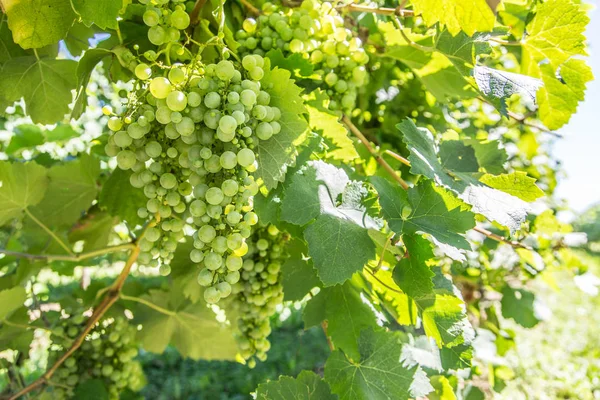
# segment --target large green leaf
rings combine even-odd
[[[424,181],[415,187],[411,188],[407,192],[381,177],[373,177],[372,181],[378,193],[383,215],[388,222],[391,229],[398,233],[414,233],[421,232],[430,234],[438,241],[465,250],[470,249],[470,245],[462,235],[475,226],[474,216],[471,212],[464,210],[459,200],[453,199],[451,195],[443,189],[434,187],[431,182]]]
[[[309,253],[312,258],[319,277],[326,286],[339,284],[350,278],[356,272],[361,270],[367,262],[375,258],[375,246],[365,228],[358,226],[354,222],[327,214],[323,214],[317,218],[315,222],[306,228],[304,236],[308,243]]]
[[[257,392],[257,400],[336,400],[338,397],[332,394],[328,384],[320,377],[311,371],[302,371],[296,379],[286,376],[282,376],[276,381],[272,381],[258,385]]]
[[[118,220],[107,213],[100,211],[95,207],[93,207],[94,210],[90,212],[76,224],[72,228],[69,233],[69,240],[73,243],[80,241],[84,241],[84,251],[91,251],[106,247],[114,227]]]
[[[123,0],[98,0],[94,1],[78,0],[71,0],[72,5],[74,10],[82,19],[85,24],[89,26],[94,24],[103,29],[117,29],[118,25],[117,18],[120,10],[123,6]]]
[[[17,44],[13,42],[12,34],[8,26],[8,21],[7,17],[4,13],[0,13],[0,66],[13,58],[24,56],[27,54],[26,51]],[[0,98],[2,97],[0,94]]]
[[[40,203],[30,211],[47,224],[57,226],[67,226],[77,221],[86,210],[91,206],[99,191],[98,179],[100,172],[100,161],[91,155],[84,154],[79,159],[51,167],[48,172],[49,183],[46,195]]]
[[[45,195],[48,182],[46,169],[34,162],[22,163],[13,163],[5,161],[0,161],[0,226],[13,218],[19,217],[25,208],[38,204]]]
[[[407,250],[406,254],[399,262],[394,269],[393,274],[394,280],[402,290],[406,294],[414,299],[426,296],[431,294],[433,290],[433,283],[431,278],[435,275],[426,263],[434,257],[430,242],[418,235],[410,234],[405,234],[402,239]]]
[[[8,17],[8,24],[13,34],[13,40],[25,49],[34,48],[39,48],[56,43],[65,37],[76,17],[69,0],[3,0],[3,7]]]
[[[102,190],[99,196],[99,204],[101,208],[106,210],[111,215],[119,218],[132,226],[143,223],[143,221],[137,214],[138,209],[145,206],[147,199],[143,192],[143,190],[132,186],[129,179],[131,172],[122,170],[118,168],[112,172],[109,178],[102,187]]]
[[[15,311],[22,306],[26,299],[27,298],[25,288],[18,286],[13,288],[5,290],[0,291],[0,322],[11,315]]]
[[[511,318],[520,325],[527,328],[531,328],[538,324],[539,321],[535,314],[534,306],[535,296],[532,292],[524,289],[514,289],[507,285],[502,289],[502,298],[501,303],[502,315],[506,318]]]
[[[308,125],[302,114],[307,113],[300,95],[302,89],[298,87],[290,77],[291,73],[287,70],[276,67],[272,69],[265,65],[265,74],[261,82],[263,87],[271,96],[270,105],[280,109],[281,115],[279,122],[281,126],[281,131],[266,141],[260,141],[258,147],[258,162],[259,166],[256,172],[256,176],[262,179],[269,190],[276,187],[278,183],[283,181],[288,167],[293,164],[296,154],[294,143],[307,129]]]
[[[34,57],[19,57],[6,62],[0,75],[0,91],[6,100],[15,101],[24,98],[28,115],[37,123],[51,124],[61,120],[69,111],[68,105],[72,102],[71,90],[75,88],[76,83],[75,70],[78,64],[72,60],[38,59]]]
[[[521,171],[516,171],[509,174],[495,175],[486,174],[481,177],[480,181],[491,187],[502,191],[529,202],[534,201],[545,195],[543,191],[535,184],[535,179],[528,177],[526,173]]]
[[[477,31],[481,32],[490,31],[494,28],[495,20],[495,16],[493,11],[485,0],[412,0],[411,2],[417,15],[421,15],[427,25],[431,26],[438,22],[443,26],[445,26],[452,35],[456,35],[462,30],[471,37]]]
[[[408,400],[411,396],[411,387],[418,372],[418,366],[406,367],[401,362],[402,343],[399,336],[395,333],[366,329],[361,332],[358,344],[360,355],[360,360],[350,360],[339,350],[334,351],[328,359],[325,368],[325,379],[330,385],[333,393],[337,394],[341,400]]]
[[[144,299],[160,307],[169,314],[157,311],[144,305],[139,305],[136,314],[136,322],[140,323],[143,327],[139,334],[140,341],[145,350],[161,354],[169,344],[175,347],[183,357],[188,357],[193,359],[218,360],[233,360],[237,352],[237,346],[232,332],[231,327],[217,321],[214,312],[204,303],[193,303],[185,299],[179,288],[173,287],[167,291],[157,290],[152,290]]]

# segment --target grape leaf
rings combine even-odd
[[[526,328],[531,328],[538,324],[539,321],[535,314],[534,307],[535,295],[531,292],[524,289],[514,289],[507,285],[502,290],[502,298],[501,303],[502,315],[506,318],[511,318],[520,325]]]
[[[330,142],[333,148],[328,151],[328,156],[335,160],[340,160],[345,162],[349,162],[359,157],[359,156],[354,146],[354,142],[348,137],[348,131],[339,121],[339,117],[325,110],[329,100],[328,96],[322,90],[318,89],[311,93],[310,99],[307,103],[307,108],[309,115],[309,125],[313,130],[321,132],[322,136]]]
[[[100,161],[91,155],[83,154],[79,159],[51,167],[48,171],[49,183],[45,198],[30,211],[48,225],[70,225],[79,219],[82,214],[90,207],[98,194],[99,188],[97,181],[100,173]]]
[[[357,361],[360,357],[358,346],[358,340],[362,331],[366,328],[370,327],[377,328],[377,320],[375,315],[368,305],[363,302],[360,295],[360,291],[355,288],[349,280],[342,285],[326,288],[319,295],[325,296],[321,303],[325,308],[325,312],[324,316],[327,321],[327,333],[331,338],[335,347],[342,349],[348,358]]]
[[[109,178],[104,184],[98,200],[100,207],[108,212],[111,216],[119,217],[121,221],[125,221],[133,227],[137,225],[141,225],[143,221],[137,214],[138,209],[145,206],[147,199],[142,190],[131,186],[129,179],[131,172],[122,170],[118,168],[112,172]]]
[[[481,182],[495,189],[508,193],[525,201],[532,202],[544,196],[544,192],[535,184],[535,179],[528,177],[526,172],[520,171],[516,171],[509,174],[494,175],[488,174],[483,175],[480,179]]]
[[[459,298],[451,294],[441,294],[437,293],[430,296],[419,299],[416,302],[420,312],[425,332],[427,336],[432,337],[440,348],[444,345],[451,347],[457,345],[470,342],[472,335],[472,329],[466,317],[464,302]]]
[[[321,161],[308,162],[307,167],[301,169],[295,174],[290,177],[290,183],[286,190],[281,209],[281,218],[285,221],[298,225],[304,225],[318,216],[323,212],[329,211],[335,214],[336,200],[342,193],[349,182],[349,178],[343,170]]]
[[[58,124],[54,129],[45,132],[46,140],[48,142],[63,142],[75,137],[77,137],[81,134],[75,130],[71,125],[65,124]]]
[[[12,163],[5,161],[0,161],[0,225],[2,225],[11,219],[19,217],[25,208],[38,204],[44,196],[48,185],[47,172],[45,168],[33,162],[23,163]]]
[[[467,74],[470,69],[476,65],[477,57],[483,54],[489,54],[493,51],[489,43],[492,33],[475,32],[471,37],[462,31],[455,35],[450,34],[447,29],[443,29],[438,34],[435,40],[435,48],[448,57],[463,74]]]
[[[114,225],[118,222],[115,218],[104,212],[100,211],[94,206],[95,210],[87,213],[84,218],[78,221],[69,232],[69,239],[72,244],[78,241],[84,241],[84,251],[91,251],[106,247],[109,240],[110,234],[113,230]]]
[[[123,5],[122,0],[102,0],[93,2],[82,0],[71,0],[73,8],[87,26],[94,24],[103,29],[117,29],[118,25],[117,18],[119,12]]]
[[[161,354],[169,344],[175,347],[183,357],[189,357],[193,359],[218,360],[233,360],[237,352],[237,346],[230,327],[217,321],[214,312],[203,303],[193,303],[186,300],[179,289],[174,286],[167,291],[152,290],[142,298],[164,309],[168,314],[158,312],[151,308],[141,305],[137,308],[136,321],[144,327],[139,333],[139,338],[145,350]]]
[[[96,33],[97,28],[89,27],[84,24],[79,22],[75,22],[69,30],[64,42],[67,49],[72,56],[77,57],[82,55],[82,53],[90,48],[90,39],[92,39]]]
[[[491,31],[494,27],[495,21],[495,17],[494,13],[485,0],[412,0],[412,4],[416,15],[420,15],[428,26],[433,25],[438,22],[443,26],[445,26],[452,35],[457,35],[461,30],[471,37],[476,32]]]
[[[321,287],[322,284],[318,277],[311,260],[307,258],[308,249],[303,241],[298,239],[293,239],[287,245],[288,258],[282,266],[282,283],[284,290],[284,296],[286,301],[297,301],[301,300],[307,295],[309,291],[315,287]]]
[[[24,353],[28,353],[34,336],[34,330],[32,329],[26,330],[21,327],[26,326],[30,324],[30,320],[28,312],[28,308],[23,306],[14,311],[8,320],[16,325],[11,325],[0,323],[0,348],[5,349],[13,349]]]
[[[6,318],[11,316],[13,312],[14,312],[22,306],[25,301],[27,297],[25,289],[21,285],[13,288],[0,291],[0,322]]]
[[[508,115],[507,111],[506,100],[514,94],[518,94],[524,99],[531,103],[535,103],[536,99],[536,93],[544,84],[538,79],[519,74],[507,72],[483,66],[475,66],[472,73],[479,90],[484,96],[488,100],[504,115]]]
[[[88,379],[83,381],[83,382],[76,386],[73,396],[73,400],[109,400],[110,398],[109,394],[102,380],[100,379]]]
[[[576,112],[579,102],[584,100],[584,96],[586,87],[586,83],[593,79],[593,74],[590,67],[583,60],[575,59],[570,59],[560,66],[560,79],[558,79],[549,64],[540,66],[542,73],[542,78],[544,85],[537,93],[540,120],[550,129],[558,129],[568,122],[572,114]]]
[[[0,66],[13,58],[19,57],[27,55],[27,52],[17,44],[13,42],[12,35],[8,26],[8,20],[5,14],[0,12]]]
[[[291,73],[287,70],[278,68],[270,68],[266,58],[265,74],[261,82],[264,89],[268,91],[271,96],[270,106],[278,107],[281,112],[280,124],[282,129],[277,135],[273,135],[269,140],[258,142],[258,162],[259,166],[255,174],[262,179],[268,190],[276,187],[278,183],[283,181],[288,167],[293,164],[296,154],[294,143],[307,129],[308,125],[302,115],[307,112],[300,94],[302,89],[295,85],[290,77]]]
[[[570,58],[587,55],[584,31],[590,19],[580,5],[570,1],[552,0],[539,5],[534,17],[527,26],[527,35],[522,44],[522,67],[525,73],[536,78],[542,78],[545,86],[538,91],[537,98],[540,108],[540,120],[550,129],[557,129],[564,125],[576,110],[578,104],[583,98],[586,82],[592,79],[591,69],[581,60]],[[560,75],[563,79],[557,79],[556,75]]]
[[[439,150],[439,155],[442,166],[446,169],[459,172],[478,172],[479,168],[479,165],[473,148],[458,140],[446,140],[441,143]]]
[[[436,188],[429,182],[422,182],[406,192],[401,188],[380,177],[372,177],[372,182],[378,192],[383,215],[392,230],[398,233],[411,233],[424,232],[433,236],[440,242],[465,250],[470,249],[470,245],[461,234],[474,227],[475,223],[473,214],[462,209],[461,202],[452,198],[450,194],[441,188]]]
[[[476,139],[468,139],[464,142],[474,149],[478,164],[482,168],[487,172],[493,174],[502,174],[505,170],[503,165],[508,160],[508,156],[505,150],[500,147],[500,141],[480,141]]]
[[[277,48],[268,51],[265,56],[269,59],[272,67],[277,67],[288,70],[298,77],[308,77],[313,73],[314,65],[300,53],[294,53],[286,57],[283,53],[281,49]]]
[[[325,312],[326,310],[326,306],[327,296],[323,295],[323,292],[319,292],[318,294],[310,298],[305,307],[303,313],[304,328],[307,329],[311,328],[311,327],[320,325],[326,318]]]
[[[82,114],[84,112],[87,105],[87,100],[86,89],[90,79],[91,75],[97,64],[105,58],[114,54],[112,51],[101,48],[96,48],[92,49],[88,49],[84,54],[78,63],[76,72],[77,78],[77,91],[72,111],[71,118],[78,119]]]
[[[414,299],[427,296],[431,294],[433,290],[433,283],[431,279],[435,275],[427,264],[428,261],[434,257],[429,241],[417,235],[411,234],[404,234],[402,239],[407,249],[407,254],[399,262],[393,270],[393,278],[403,292]]]
[[[34,57],[19,57],[6,62],[0,75],[0,91],[8,101],[16,101],[24,97],[28,114],[35,123],[51,124],[63,119],[69,110],[68,106],[72,99],[71,90],[75,88],[76,81],[75,74],[77,63],[72,60],[38,59]]]
[[[346,219],[342,219],[328,214],[323,214],[318,217],[315,222],[306,228],[304,236],[308,244],[309,251],[320,279],[327,286],[339,284],[350,278],[352,274],[362,269],[367,262],[375,257],[375,246],[370,237],[367,230]]]
[[[14,42],[20,45],[23,49],[35,48],[39,48],[56,43],[65,37],[76,17],[69,0],[4,0],[3,3],[4,10],[8,18],[8,25],[12,32]]]
[[[522,44],[525,69],[529,75],[536,77],[540,76],[539,70],[541,62],[546,61],[556,70],[567,60],[576,55],[586,55],[584,30],[589,22],[589,17],[580,5],[568,0],[551,0],[540,4],[534,17],[527,26],[527,35]]]
[[[259,385],[256,392],[258,400],[336,400],[338,397],[332,394],[328,384],[320,377],[313,372],[304,370],[300,373],[296,379],[286,376],[280,376],[278,380],[265,383]]]
[[[325,379],[330,385],[333,393],[337,394],[341,400],[372,400],[409,399],[411,386],[418,371],[418,366],[406,367],[400,362],[402,344],[399,335],[391,332],[387,332],[370,329],[366,329],[361,332],[358,344],[360,355],[360,360],[349,361],[341,350],[335,350],[328,359],[325,366]]]
[[[427,130],[417,128],[409,118],[397,125],[403,134],[403,139],[411,153],[408,158],[411,163],[411,172],[423,175],[431,179],[437,184],[450,190],[466,203],[472,206],[472,211],[482,215],[509,228],[512,233],[517,230],[525,219],[529,210],[528,204],[519,198],[492,188],[479,181],[477,175],[449,169],[438,158],[436,146],[431,133]],[[462,167],[464,163],[458,164]]]
[[[12,154],[21,150],[33,148],[44,143],[45,139],[41,129],[38,126],[30,124],[23,124],[15,127],[13,130],[14,135],[12,136],[8,146],[4,149],[7,154]]]

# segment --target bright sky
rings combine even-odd
[[[591,20],[586,33],[589,42],[589,52],[591,56],[588,61],[592,67],[596,79],[588,84],[584,102],[579,105],[578,110],[569,123],[559,131],[565,138],[555,143],[553,153],[562,163],[567,176],[560,181],[556,193],[559,198],[566,198],[573,211],[582,211],[591,205],[600,201],[600,9],[595,9],[590,14]]]

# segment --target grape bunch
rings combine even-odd
[[[330,109],[350,112],[355,107],[358,88],[367,83],[368,74],[365,66],[370,59],[362,46],[361,40],[353,35],[351,31],[344,26],[344,20],[331,3],[314,0],[304,0],[299,8],[288,8],[268,3],[263,4],[263,14],[256,19],[249,18],[244,21],[242,27],[235,36],[241,46],[239,50],[242,54],[255,54],[264,55],[273,49],[280,49],[286,57],[296,54],[300,54],[315,66],[315,75],[323,80],[328,88],[327,92],[332,100],[330,104]]]
[[[277,307],[283,300],[283,289],[281,283],[281,270],[282,262],[285,257],[285,245],[288,238],[287,234],[278,230],[273,224],[268,226],[256,228],[250,240],[250,249],[243,263],[240,281],[234,287],[235,296],[234,306],[239,312],[238,326],[240,333],[238,339],[240,354],[247,362],[249,367],[253,368],[256,364],[255,358],[261,361],[266,359],[270,344],[268,337],[271,333],[270,318],[275,312]]]
[[[161,68],[157,76],[150,65],[141,63],[135,69],[140,96],[132,101],[125,116],[111,118],[107,124],[112,133],[105,148],[108,155],[116,157],[119,168],[132,171],[130,182],[135,187],[142,188],[148,199],[146,206],[137,211],[142,219],[154,214],[160,222],[147,230],[140,242],[141,252],[138,259],[140,263],[158,267],[163,275],[170,273],[169,263],[179,242],[183,237],[186,226],[193,227],[194,250],[190,253],[190,260],[199,266],[198,282],[205,287],[204,298],[209,303],[215,303],[231,294],[231,286],[239,280],[244,257],[248,248],[245,242],[258,220],[253,210],[252,198],[258,191],[258,186],[251,174],[258,168],[255,151],[259,140],[267,140],[281,131],[279,108],[269,105],[271,97],[260,82],[264,75],[264,59],[256,54],[244,57],[240,66],[228,60],[223,60],[216,64],[205,65],[200,62]]]
[[[82,346],[71,355],[56,371],[52,378],[52,398],[57,400],[73,398],[75,387],[90,379],[101,379],[109,394],[111,399],[118,399],[120,392],[127,388],[138,391],[144,379],[141,367],[134,359],[137,355],[138,351],[135,340],[136,329],[128,323],[124,317],[103,319],[87,336]],[[50,348],[49,365],[53,364],[72,345],[83,329],[85,319],[82,313],[77,313],[69,318],[61,320],[61,325],[53,329],[51,336],[52,343]]]

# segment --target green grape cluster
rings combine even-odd
[[[270,348],[268,337],[271,333],[270,318],[276,311],[277,306],[283,302],[283,290],[281,282],[281,270],[282,262],[285,257],[285,245],[288,238],[287,234],[278,230],[273,224],[267,227],[260,227],[255,230],[249,241],[251,247],[243,263],[240,282],[233,287],[236,294],[234,305],[239,311],[238,327],[240,332],[238,339],[240,354],[247,362],[249,367],[253,368],[256,364],[256,359],[264,361]]]
[[[286,57],[295,54],[300,54],[315,66],[315,75],[325,83],[331,99],[330,108],[349,112],[355,107],[358,88],[367,83],[368,74],[365,66],[370,59],[362,46],[361,40],[353,35],[351,30],[345,27],[343,18],[330,2],[323,2],[315,0],[304,0],[299,8],[289,8],[267,3],[263,4],[263,14],[256,19],[248,18],[242,24],[243,29],[238,31],[235,36],[241,46],[239,50],[242,54],[249,53],[263,55],[274,49],[280,49]]]
[[[184,54],[185,49],[181,42],[182,36],[181,32],[189,27],[190,23],[190,17],[186,10],[186,5],[185,0],[138,0],[147,7],[142,15],[143,23],[149,27],[147,35],[150,42],[159,48],[158,52],[150,50],[143,54],[150,61],[155,61],[161,52],[168,52],[172,56],[180,56]]]
[[[119,399],[119,393],[128,388],[135,391],[139,390],[144,380],[142,369],[138,362],[134,360],[138,353],[135,339],[136,331],[135,327],[131,326],[124,317],[104,319],[87,335],[83,343],[56,371],[52,378],[52,398],[58,400],[72,398],[76,387],[89,379],[101,379],[109,394],[111,399]],[[51,336],[52,343],[50,349],[49,362],[50,366],[68,349],[72,346],[75,340],[83,330],[85,319],[83,314],[79,313],[61,321],[61,325],[53,329]]]
[[[204,295],[206,301],[212,304],[231,294],[231,286],[239,280],[244,256],[248,248],[245,242],[259,218],[253,211],[252,198],[258,191],[258,186],[251,174],[258,168],[255,151],[259,140],[267,140],[281,131],[280,110],[269,105],[271,97],[260,81],[264,75],[264,59],[256,54],[244,57],[240,66],[228,60],[223,60],[216,64],[204,65],[200,63],[163,67],[157,77],[150,66],[140,63],[135,69],[140,92],[145,94],[131,104],[125,117],[112,117],[107,124],[112,133],[105,148],[108,155],[116,157],[119,168],[133,171],[130,181],[134,187],[142,188],[148,199],[146,206],[137,211],[143,219],[155,214],[161,222],[149,228],[140,242],[141,252],[138,259],[140,263],[158,267],[163,275],[170,273],[169,263],[179,242],[185,234],[186,227],[193,227],[194,250],[190,253],[190,260],[200,268],[197,282],[206,287]]]

